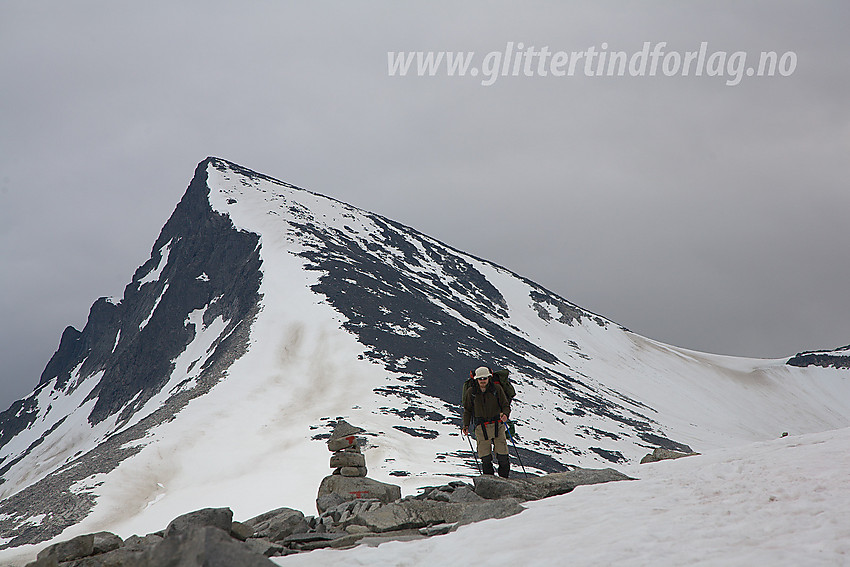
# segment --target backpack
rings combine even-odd
[[[498,384],[503,388],[509,404],[517,394],[509,378],[509,370],[503,368],[494,370],[490,369],[492,375],[491,380],[493,383]],[[473,385],[475,384],[474,371],[470,371],[470,378],[465,381],[463,385],[461,402],[465,398],[467,390]]]

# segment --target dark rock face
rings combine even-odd
[[[137,270],[131,283],[125,288],[124,300],[112,310],[111,318],[98,317],[92,332],[90,354],[80,371],[87,376],[102,368],[105,374],[88,398],[97,400],[89,419],[93,423],[99,422],[136,398],[124,411],[127,418],[166,383],[173,368],[171,361],[179,355],[194,337],[196,330],[184,323],[191,312],[209,305],[204,321],[206,325],[220,315],[230,321],[231,328],[240,323],[257,302],[261,275],[257,234],[236,231],[228,217],[213,212],[209,204],[205,161],[198,166],[194,179],[155,243],[151,259]],[[121,335],[112,357],[111,352],[115,338],[114,322],[119,320]],[[157,280],[144,282],[144,278],[159,268],[161,274]],[[160,266],[166,247],[168,251],[166,264]],[[42,381],[51,377],[43,374]]]
[[[227,325],[206,359],[197,362],[202,365],[195,386],[173,395],[165,404],[137,424],[118,433],[36,483],[0,502],[0,531],[7,540],[0,549],[47,540],[84,518],[95,504],[91,494],[70,492],[69,486],[96,473],[108,473],[123,460],[141,449],[126,444],[143,437],[149,428],[172,418],[188,401],[207,392],[247,347],[248,333],[259,306],[261,277],[258,235],[236,230],[227,216],[213,212],[208,199],[207,166],[212,158],[199,164],[192,182],[156,241],[150,259],[137,270],[118,304],[102,297],[93,304],[84,330],[66,329],[34,392],[0,415],[0,447],[32,424],[39,411],[35,400],[47,386],[69,394],[87,379],[100,379],[86,399],[95,401],[87,420],[94,425],[116,414],[119,428],[169,381],[174,360],[200,331],[186,321],[191,312],[207,307],[202,322],[205,326],[221,315]],[[0,461],[0,474],[4,474],[45,440],[61,421],[18,456]],[[39,526],[25,523],[24,519],[40,513],[46,516]]]
[[[815,366],[840,369],[850,369],[850,345],[830,351],[812,352],[799,353],[787,361],[788,365],[800,367]]]
[[[365,242],[346,230],[333,228],[306,218],[294,224],[305,237],[303,257],[309,261],[309,268],[322,274],[312,289],[326,297],[329,303],[347,318],[343,326],[368,348],[366,355],[390,371],[405,375],[408,384],[375,390],[395,402],[382,409],[403,419],[460,424],[460,411],[454,415],[441,415],[416,402],[421,394],[432,396],[458,407],[460,387],[470,370],[484,363],[494,367],[508,367],[531,380],[531,385],[546,385],[572,406],[574,415],[594,414],[617,422],[632,432],[635,441],[677,450],[684,445],[668,438],[651,415],[652,409],[617,394],[606,397],[587,385],[579,374],[552,373],[534,361],[561,362],[555,355],[528,340],[509,324],[506,300],[481,272],[458,251],[412,229],[375,214],[361,212],[381,230],[376,238]],[[554,319],[567,326],[587,321],[603,327],[615,325],[560,298],[545,289],[517,276],[532,287],[532,305],[544,321]],[[528,459],[545,472],[563,471],[564,464],[544,453],[526,448]],[[621,453],[600,448],[595,453],[616,464],[626,461]],[[415,436],[428,436],[427,428],[399,429]],[[518,398],[522,398],[522,384],[518,384]],[[476,358],[464,353],[481,353]]]

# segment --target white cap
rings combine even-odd
[[[475,379],[484,378],[488,378],[492,375],[488,367],[480,367],[475,370],[474,377]]]

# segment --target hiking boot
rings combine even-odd
[[[486,456],[481,459],[482,464],[482,468],[483,474],[488,475],[494,475],[494,468],[492,458],[492,454]]]
[[[509,455],[505,454],[497,454],[498,465],[498,473],[500,477],[507,478],[509,477],[510,466]]]

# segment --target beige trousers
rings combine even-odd
[[[492,446],[495,445],[495,452],[498,454],[508,454],[508,449],[504,423],[498,423],[498,436],[496,433],[496,423],[487,423],[487,439],[485,439],[482,429],[482,425],[478,425],[475,429],[475,434],[477,445],[478,456],[482,458],[491,454]]]

